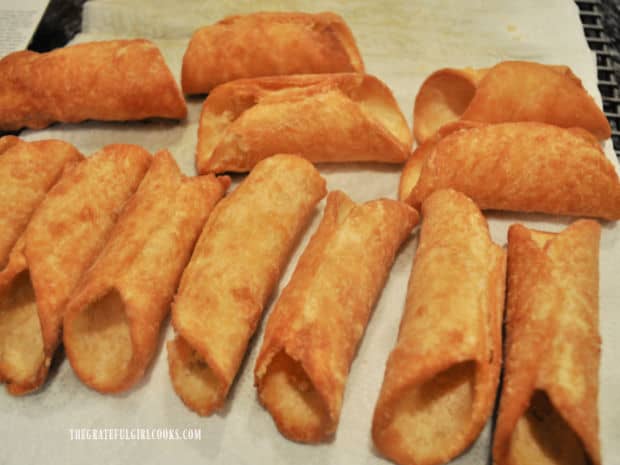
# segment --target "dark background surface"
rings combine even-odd
[[[619,86],[620,80],[620,0],[577,0],[576,2],[579,7],[581,20],[584,28],[586,38],[590,47],[596,55],[598,75],[598,86],[603,98],[603,108],[612,128],[612,140],[616,154],[620,159],[620,90]]]
[[[28,48],[35,51],[42,52],[48,51],[63,46],[76,34],[81,30],[82,14],[82,7],[86,0],[51,0],[36,31]]]
[[[599,88],[603,97],[603,107],[612,127],[612,139],[616,153],[620,158],[620,89],[618,83],[620,83],[620,0],[575,0],[578,6],[586,37],[591,49],[596,53],[598,70]],[[51,0],[30,44],[29,49],[41,52],[47,51],[65,45],[81,28],[83,3],[87,0]]]
[[[603,34],[609,39],[610,45],[615,55],[613,63],[615,73],[616,81],[620,83],[620,0],[602,0],[599,2],[592,2],[597,3],[602,14],[601,20],[603,28]]]

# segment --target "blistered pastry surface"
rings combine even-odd
[[[141,385],[130,395],[105,400],[105,410],[101,406],[101,395],[83,387],[67,363],[62,363],[43,396],[29,396],[27,408],[0,392],[0,408],[10,420],[3,424],[4,440],[34,445],[16,452],[6,450],[8,463],[40,463],[54,458],[68,463],[92,459],[94,452],[126,461],[148,461],[154,464],[168,464],[182,461],[221,464],[244,460],[260,463],[388,463],[373,452],[369,429],[389,353],[395,343],[417,239],[413,238],[402,247],[376,306],[350,372],[337,435],[329,445],[309,448],[286,440],[278,432],[271,417],[257,401],[252,370],[265,329],[260,327],[231,393],[229,409],[206,420],[190,412],[175,394],[169,379],[165,348],[159,351],[146,384]],[[438,2],[427,0],[394,4],[371,1],[338,4],[321,0],[296,4],[299,10],[316,12],[334,10],[345,18],[355,36],[368,72],[381,78],[392,90],[411,128],[413,100],[423,80],[434,71],[447,66],[485,68],[505,59],[523,59],[570,66],[597,101],[596,73],[575,6],[571,2],[495,1],[493,11],[464,8],[462,2]],[[280,1],[242,2],[232,3],[195,1],[125,2],[93,0],[85,4],[83,33],[76,41],[129,37],[150,37],[159,47],[179,83],[182,57],[193,30],[233,14],[281,9]],[[167,147],[174,155],[185,174],[195,174],[195,153],[202,98],[188,100],[189,119],[180,124],[165,122],[120,125],[88,122],[77,125],[62,125],[24,133],[27,140],[57,138],[73,143],[82,153],[91,154],[113,139],[142,145],[152,153]],[[620,348],[617,336],[620,331],[615,309],[620,307],[620,296],[617,284],[620,243],[615,223],[604,223],[601,244],[601,333],[605,343],[602,353],[601,384],[601,436],[604,459],[611,460],[620,455],[616,439],[620,421],[615,405],[620,404],[616,387],[620,384],[620,372],[616,371]],[[138,415],[146,424],[202,428],[201,442],[169,441],[165,443],[143,442],[98,441],[81,444],[69,440],[65,428],[93,423],[134,425]],[[319,166],[330,190],[343,189],[358,203],[382,197],[395,198],[401,167],[359,164]],[[568,218],[539,215],[487,213],[492,237],[496,243],[506,244],[508,226],[517,220],[537,229],[559,231],[569,224]],[[455,462],[459,465],[477,465],[488,460],[491,430],[487,426],[473,448]],[[274,294],[278,294],[288,280],[307,241],[314,232],[321,216],[318,212],[295,251]],[[53,448],[39,446],[42,432],[55,441]],[[606,156],[615,161],[610,142],[606,142]],[[170,340],[174,333],[170,327],[162,339]],[[64,412],[75,409],[70,422]],[[243,177],[235,177],[232,189]],[[33,426],[33,417],[42,420]]]

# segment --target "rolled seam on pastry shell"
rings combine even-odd
[[[414,185],[405,200],[416,208],[433,192],[440,189],[451,188],[466,194],[482,209],[536,212],[566,215],[598,217],[610,220],[620,219],[620,182],[614,167],[592,136],[580,128],[565,129],[543,123],[519,122],[488,125],[461,122],[451,125],[454,130],[438,140],[434,138],[416,150],[404,168],[400,184]]]
[[[235,191],[219,203],[207,221],[183,276],[172,308],[172,321],[177,334],[176,339],[168,343],[168,357],[170,373],[174,389],[188,407],[202,415],[210,414],[222,405],[239,368],[268,298],[276,285],[298,237],[307,224],[316,205],[325,194],[325,181],[308,161],[294,155],[277,155],[260,162]]]
[[[392,200],[382,199],[357,205],[339,190],[329,194],[322,222],[303,254],[290,281],[280,297],[268,321],[265,335],[255,369],[255,380],[260,400],[269,411],[281,433],[289,439],[305,442],[316,442],[324,440],[334,433],[338,424],[346,381],[355,352],[370,317],[371,310],[385,282],[397,251],[418,220],[417,212],[403,203]]]
[[[501,365],[501,328],[504,299],[506,252],[491,240],[486,221],[474,203],[464,195],[452,190],[443,190],[435,193],[423,203],[421,235],[409,281],[406,302],[396,345],[389,357],[380,395],[375,408],[372,429],[373,440],[379,451],[400,465],[434,465],[447,462],[465,450],[478,436],[493,409]]]
[[[182,272],[189,259],[195,242],[210,212],[230,184],[229,177],[216,179],[213,175],[189,178],[184,177],[169,152],[163,151],[155,155],[150,168],[136,192],[124,209],[103,251],[78,288],[68,305],[64,323],[64,344],[67,355],[78,377],[89,386],[102,392],[124,391],[141,378],[157,347],[160,326],[166,315]]]
[[[611,136],[611,129],[606,117],[597,104],[584,88],[581,82],[568,67],[521,61],[505,61],[487,69],[454,69],[448,68],[437,71],[427,78],[417,94],[414,109],[414,136],[419,143],[426,142],[442,125],[461,119],[489,123],[499,123],[513,121],[536,121],[564,127],[580,127],[589,131],[601,141]]]
[[[549,233],[531,230],[521,225],[512,225],[508,238],[508,286],[506,336],[506,356],[499,412],[495,430],[493,457],[496,465],[553,465],[560,464],[583,465],[601,465],[601,454],[598,433],[598,395],[600,352],[600,338],[598,328],[598,263],[600,224],[590,220],[579,220],[559,233]]]
[[[197,167],[199,172],[248,171],[262,159],[276,153],[296,153],[313,162],[337,162],[370,161],[390,163],[402,163],[407,159],[412,142],[411,132],[390,90],[374,76],[354,73],[343,74],[282,76],[240,80],[218,86],[209,94],[203,106],[198,132]]]
[[[141,120],[155,117],[181,119],[186,118],[187,110],[184,98],[160,51],[152,42],[143,39],[88,42],[57,49],[46,53],[23,51],[12,53],[0,60],[0,73],[3,85],[0,91],[0,130],[17,130],[24,127],[36,129],[43,128],[54,122],[76,123],[86,120],[120,121]]]
[[[101,250],[124,204],[138,186],[150,163],[151,156],[139,146],[117,144],[106,146],[96,154],[66,170],[62,177],[49,192],[11,252],[8,265],[0,272],[0,379],[4,380],[10,393],[21,394],[37,388],[44,382],[54,353],[60,341],[63,315],[68,300],[82,276]]]
[[[43,200],[48,190],[57,182],[66,167],[82,159],[82,155],[71,144],[58,140],[46,140],[34,142],[27,142],[13,136],[0,137],[0,229],[2,233],[0,237],[0,270],[6,266],[11,250],[25,229],[36,208]]]
[[[363,72],[364,66],[352,33],[342,18],[334,13],[261,12],[247,15],[230,16],[212,25],[201,28],[194,32],[183,58],[182,81],[183,91],[188,94],[207,93],[220,84],[237,79],[267,76],[316,73]]]
[[[425,162],[439,141],[451,133],[476,127],[481,127],[485,124],[468,121],[460,120],[442,126],[432,137],[416,147],[404,166],[399,183],[398,194],[399,200],[406,202],[408,197],[420,178],[421,172]]]

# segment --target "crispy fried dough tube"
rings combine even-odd
[[[439,140],[433,138],[415,151],[403,170],[400,192],[412,206],[418,207],[433,191],[450,187],[466,194],[482,209],[505,210],[620,219],[620,183],[615,169],[591,134],[579,128],[566,129],[541,123],[519,122],[477,126],[464,130],[459,122],[453,127],[454,131]],[[412,186],[407,196],[405,186]]]
[[[206,224],[183,276],[173,305],[172,319],[177,335],[176,339],[168,343],[168,357],[170,373],[174,389],[188,407],[202,415],[209,415],[223,404],[240,365],[265,305],[281,274],[297,238],[307,223],[315,206],[325,194],[325,181],[311,164],[299,157],[290,155],[278,155],[260,162],[238,188],[216,206]]]
[[[493,450],[494,462],[498,465],[601,465],[601,457],[598,433],[598,376],[600,352],[600,338],[598,330],[598,260],[600,225],[592,220],[578,220],[559,234],[530,230],[521,225],[514,225],[509,229],[508,246],[508,285],[505,365],[499,415],[496,425]]]
[[[375,410],[372,429],[373,440],[380,451],[396,463],[411,465],[430,465],[444,463],[461,453],[477,438],[493,409],[501,366],[501,328],[504,300],[506,252],[491,240],[486,221],[474,203],[464,195],[452,190],[443,190],[435,193],[423,203],[421,236],[409,282],[406,302],[397,342],[388,360],[382,388]]]
[[[45,53],[26,51],[12,53],[0,60],[0,130],[15,130],[25,127],[37,129],[46,127],[54,122],[80,122],[88,119],[110,121],[140,120],[153,117],[184,119],[187,112],[185,100],[159,50],[153,43],[143,39],[91,42],[70,46]]]
[[[167,313],[182,272],[189,259],[195,242],[210,212],[230,184],[229,177],[217,179],[212,175],[192,178],[184,177],[169,152],[163,151],[155,155],[150,168],[137,191],[128,203],[115,226],[103,251],[80,284],[68,304],[64,322],[64,344],[67,355],[78,377],[89,386],[101,392],[115,392],[128,389],[141,378],[156,349],[160,326]]]
[[[459,120],[445,125],[438,130],[430,139],[416,147],[412,155],[407,161],[403,169],[399,183],[398,194],[398,198],[402,201],[406,201],[419,179],[422,168],[426,160],[441,139],[454,132],[475,127],[481,127],[485,124],[468,121]]]
[[[183,91],[188,94],[207,93],[220,84],[237,79],[279,75],[348,72],[364,72],[364,66],[352,33],[342,17],[333,13],[261,12],[247,15],[231,16],[194,32],[183,59],[182,82]]]
[[[390,90],[375,77],[362,74],[344,73],[329,75],[306,75],[245,79],[221,85],[210,93],[203,106],[198,133],[197,166],[199,172],[249,171],[261,160],[276,153],[287,152],[296,153],[313,162],[336,162],[373,161],[389,163],[403,163],[408,157],[412,142],[411,132]]]
[[[255,380],[260,400],[272,415],[280,432],[289,439],[305,442],[320,442],[334,433],[338,424],[346,380],[359,341],[369,320],[372,307],[386,280],[397,250],[418,221],[418,213],[404,203],[385,199],[373,201],[360,205],[356,204],[340,191],[330,193],[322,222],[303,254],[290,282],[282,293],[268,322],[264,340],[255,368]]]
[[[430,139],[437,130],[447,123],[460,119],[490,123],[497,123],[513,121],[537,121],[564,127],[580,127],[590,132],[600,140],[610,138],[611,128],[604,114],[582,85],[580,81],[567,66],[553,66],[521,61],[508,61],[500,63],[489,69],[443,69],[437,71],[427,78],[418,92],[414,107],[414,134],[417,141],[422,143]]]
[[[0,273],[0,379],[6,382],[9,392],[16,395],[25,393],[41,386],[45,379],[54,353],[59,343],[63,316],[68,299],[85,271],[93,262],[103,247],[122,207],[138,186],[150,163],[151,156],[141,147],[130,145],[109,145],[94,155],[68,169],[49,192],[34,214],[24,233],[17,242],[10,255],[8,264]]]
[[[0,232],[0,269],[4,268],[8,261],[9,253],[26,227],[33,213],[48,191],[61,176],[64,168],[70,164],[81,160],[82,156],[74,146],[59,140],[47,140],[29,143],[13,136],[0,137]]]

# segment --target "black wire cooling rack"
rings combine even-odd
[[[612,140],[616,154],[620,159],[620,93],[614,65],[618,66],[620,59],[619,53],[607,33],[604,20],[605,11],[600,0],[576,0],[580,12],[580,16],[587,41],[591,50],[595,53],[598,75],[598,85],[603,101],[603,108],[612,128]]]

